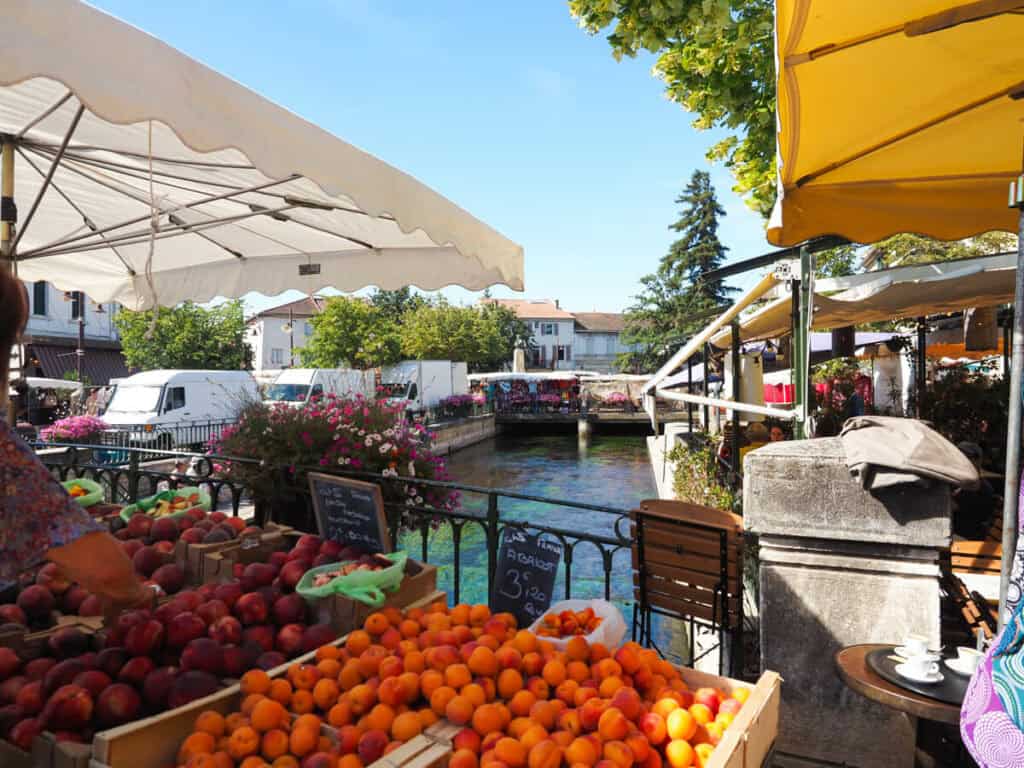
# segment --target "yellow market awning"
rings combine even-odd
[[[1017,232],[1018,212],[1007,207],[1009,182],[1021,173],[1024,120],[1024,3],[1002,0],[962,3],[945,0],[776,0],[776,24],[778,111],[779,197],[768,228],[768,240],[777,245],[793,245],[820,234],[837,234],[865,244],[899,232],[916,232],[948,240],[996,229]]]

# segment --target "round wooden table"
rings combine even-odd
[[[835,653],[834,659],[839,676],[848,687],[870,700],[919,718],[957,726],[960,718],[960,708],[907,690],[884,679],[867,666],[866,658],[871,652],[892,646],[879,644],[863,644],[844,648]]]

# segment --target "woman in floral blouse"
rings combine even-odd
[[[129,607],[151,599],[154,593],[142,585],[133,571],[131,562],[118,542],[96,522],[72,499],[4,419],[0,416],[0,586],[16,581],[20,573],[46,560],[56,563],[67,577],[104,599],[110,609]],[[28,314],[27,294],[21,283],[0,262],[0,393],[8,390],[8,366],[12,350],[23,330]]]

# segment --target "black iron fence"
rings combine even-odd
[[[550,538],[561,544],[563,559],[557,585],[566,597],[601,597],[629,603],[633,593],[630,554],[632,542],[628,509],[571,500],[549,498],[507,490],[416,478],[390,478],[375,474],[320,467],[282,469],[277,487],[293,515],[312,524],[312,505],[307,484],[287,479],[302,476],[305,469],[375,482],[385,487],[385,510],[393,539],[424,561],[450,568],[449,590],[457,603],[469,594],[486,602],[493,580],[502,530],[510,527]],[[59,480],[82,477],[98,481],[105,489],[107,502],[126,504],[156,492],[161,487],[201,486],[209,490],[215,508],[236,515],[250,513],[258,519],[279,518],[281,510],[247,484],[224,476],[214,470],[220,465],[237,464],[259,465],[255,460],[130,446],[105,446],[41,443],[34,447],[48,449],[39,456]],[[404,496],[403,492],[386,493],[388,486],[403,488],[410,484],[461,496],[456,510],[392,500]],[[174,471],[178,459],[189,463],[189,473]]]

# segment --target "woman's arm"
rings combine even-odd
[[[132,606],[151,598],[154,594],[140,582],[134,571],[131,561],[118,541],[106,532],[91,532],[77,538],[65,545],[50,549],[47,553],[47,558],[56,563],[70,580],[77,582],[91,592],[108,599],[117,606]]]

